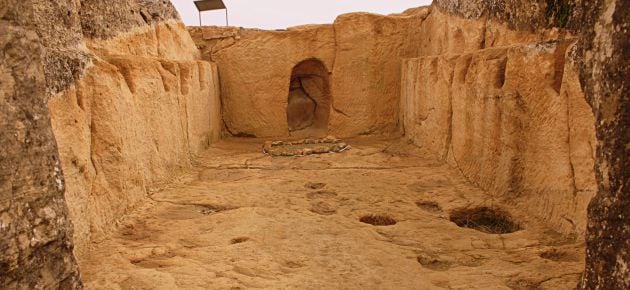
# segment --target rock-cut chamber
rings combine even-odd
[[[323,63],[316,59],[309,59],[299,63],[293,68],[291,76],[287,110],[287,120],[290,134],[293,136],[322,136],[327,134],[330,109],[330,91],[328,71]]]

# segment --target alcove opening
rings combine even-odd
[[[331,101],[329,78],[329,74],[325,65],[319,59],[308,59],[299,63],[293,68],[291,76],[287,110],[287,119],[289,132],[290,136],[303,137],[319,137],[327,135]]]

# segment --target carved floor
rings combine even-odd
[[[87,289],[247,289],[251,288],[354,289],[573,289],[583,268],[583,246],[564,239],[552,231],[530,221],[514,207],[503,205],[470,184],[454,169],[439,162],[423,159],[421,151],[398,141],[355,139],[347,141],[353,149],[340,154],[315,155],[297,158],[264,156],[261,151],[262,140],[225,140],[215,145],[197,160],[195,168],[183,174],[176,183],[153,193],[147,204],[125,219],[111,236],[95,244],[89,258],[81,264]],[[507,209],[524,229],[511,234],[495,235],[459,227],[449,220],[449,212],[457,208],[488,205]],[[389,216],[397,222],[394,226],[375,226],[360,222],[361,218],[370,214]]]

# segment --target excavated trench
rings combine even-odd
[[[547,28],[537,18],[542,6],[511,7],[509,18],[502,12],[470,20],[484,1],[462,8],[447,0],[389,15],[345,13],[330,24],[300,26],[278,31],[229,27],[185,27],[169,1],[115,1],[61,1],[58,6],[39,1],[0,8],[9,33],[5,40],[8,64],[0,67],[0,99],[8,99],[6,133],[5,205],[0,212],[0,229],[8,232],[0,245],[6,255],[0,261],[0,288],[64,288],[109,289],[375,289],[573,289],[584,271],[585,286],[617,283],[621,256],[613,250],[623,249],[623,231],[616,220],[602,231],[596,226],[623,208],[619,200],[601,203],[620,187],[604,188],[596,177],[609,171],[612,186],[626,178],[617,161],[621,151],[611,147],[623,115],[601,126],[602,115],[618,103],[597,97],[617,87],[619,77],[601,92],[592,90],[602,66],[583,66],[582,48],[591,47],[595,57],[618,46],[588,45],[589,28],[578,36],[561,27]],[[607,22],[616,2],[606,1],[601,19],[575,14],[591,23]],[[522,30],[530,17],[535,30]],[[618,276],[603,282],[600,276],[613,274]],[[51,22],[67,24],[51,30]],[[619,61],[603,63],[608,70]],[[590,258],[585,268],[584,253]]]
[[[496,23],[461,19],[424,7],[406,16],[343,15],[332,25],[308,26],[285,31],[268,31],[210,27],[190,28],[191,40],[183,25],[168,23],[106,42],[94,42],[91,49],[100,58],[72,88],[48,102],[66,185],[65,194],[74,227],[75,253],[88,289],[200,289],[288,288],[481,289],[572,289],[583,271],[583,245],[578,242],[586,227],[586,206],[595,192],[593,114],[583,95],[575,66],[567,56],[571,43],[553,31],[523,35]],[[126,50],[142,42],[160,48],[159,54]],[[251,138],[224,139],[226,134]],[[328,135],[350,137],[343,141]]]
[[[150,202],[126,217],[114,233],[99,241],[82,264],[86,286],[91,289],[183,289],[308,288],[315,289],[332,288],[440,289],[444,288],[473,289],[507,289],[516,285],[535,285],[541,289],[568,289],[574,286],[583,267],[581,245],[572,241],[559,239],[560,235],[543,224],[538,223],[518,208],[498,202],[463,178],[458,171],[445,163],[425,158],[421,150],[403,141],[363,138],[346,140],[353,148],[343,153],[311,155],[300,157],[274,157],[260,153],[261,139],[227,139],[213,145],[196,160],[193,168],[182,173],[175,182],[152,193]]]

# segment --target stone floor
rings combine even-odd
[[[516,208],[500,204],[487,194],[471,185],[454,169],[442,163],[421,158],[422,152],[400,141],[365,139],[347,140],[353,149],[343,153],[294,157],[270,157],[262,154],[262,140],[234,140],[219,142],[197,160],[195,168],[184,174],[175,183],[152,194],[146,205],[124,219],[111,237],[95,245],[89,259],[81,264],[87,289],[244,289],[252,288],[298,289],[573,289],[583,268],[583,245],[573,243],[531,221]],[[500,206],[511,213],[524,229],[511,234],[489,234],[458,226],[449,220],[449,211],[469,206]],[[358,221],[369,214],[388,215],[397,221],[390,226],[375,226]]]

